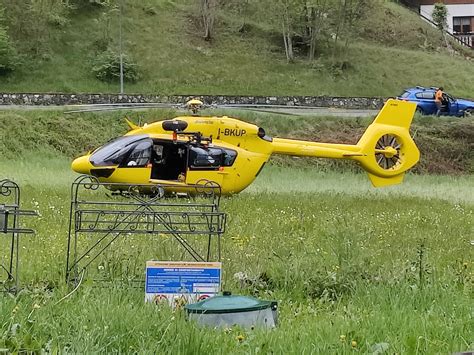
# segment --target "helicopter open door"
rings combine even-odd
[[[184,182],[184,178],[186,174],[188,149],[187,144],[178,142],[175,143],[170,141],[154,141],[152,155],[152,160],[151,179],[156,180],[181,181]]]

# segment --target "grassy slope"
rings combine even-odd
[[[217,39],[211,44],[203,41],[188,16],[191,7],[160,0],[147,0],[158,12],[154,15],[147,14],[143,9],[147,7],[135,4],[127,6],[126,35],[126,46],[136,59],[143,71],[143,80],[135,84],[126,84],[126,91],[171,94],[181,93],[202,94],[301,95],[394,96],[407,86],[418,85],[442,85],[453,94],[468,97],[474,96],[471,84],[474,80],[474,68],[472,61],[450,56],[440,48],[438,34],[411,13],[390,2],[377,10],[379,14],[362,26],[365,30],[374,27],[373,31],[361,30],[361,39],[353,43],[349,51],[351,67],[343,76],[335,77],[323,66],[324,58],[310,64],[302,59],[291,65],[286,64],[277,33],[255,18],[250,31],[244,35],[237,33],[236,18],[226,18],[219,24]],[[118,92],[118,85],[104,84],[94,79],[89,70],[89,62],[93,55],[93,42],[100,32],[94,20],[100,12],[76,14],[59,39],[52,44],[53,52],[49,61],[33,61],[0,83],[0,91]]]

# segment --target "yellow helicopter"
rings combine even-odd
[[[75,172],[95,176],[100,182],[123,184],[156,184],[174,191],[188,192],[200,185],[218,186],[224,195],[239,193],[254,181],[272,154],[353,160],[357,162],[366,170],[373,185],[377,187],[401,183],[406,171],[415,165],[419,159],[419,151],[408,131],[417,105],[404,101],[389,99],[359,140],[355,145],[314,142],[293,139],[273,138],[267,135],[263,128],[226,116],[215,117],[197,115],[198,111],[203,105],[201,101],[194,99],[185,104],[194,114],[147,124],[141,127],[127,120],[130,129],[128,133],[73,161],[72,168]]]

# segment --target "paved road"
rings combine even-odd
[[[278,107],[280,108],[248,109],[250,110],[260,112],[264,112],[304,116],[325,116],[348,117],[361,117],[374,116],[380,111],[376,110],[356,109],[328,108],[326,107],[296,108],[292,107],[284,108]],[[79,110],[83,108],[76,106],[51,106],[29,105],[0,105],[0,110],[62,110],[64,111]],[[110,106],[100,106],[105,111],[117,108],[116,107]],[[152,108],[142,107],[144,108],[134,108],[134,110],[148,110]],[[230,110],[238,111],[238,109],[231,108]],[[123,108],[123,110],[130,110],[130,108]],[[86,106],[82,109],[86,109],[88,107]]]

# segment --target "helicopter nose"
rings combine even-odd
[[[78,158],[77,158],[72,162],[71,166],[74,171],[81,174],[90,174],[91,163],[89,161],[89,156],[82,156]]]

